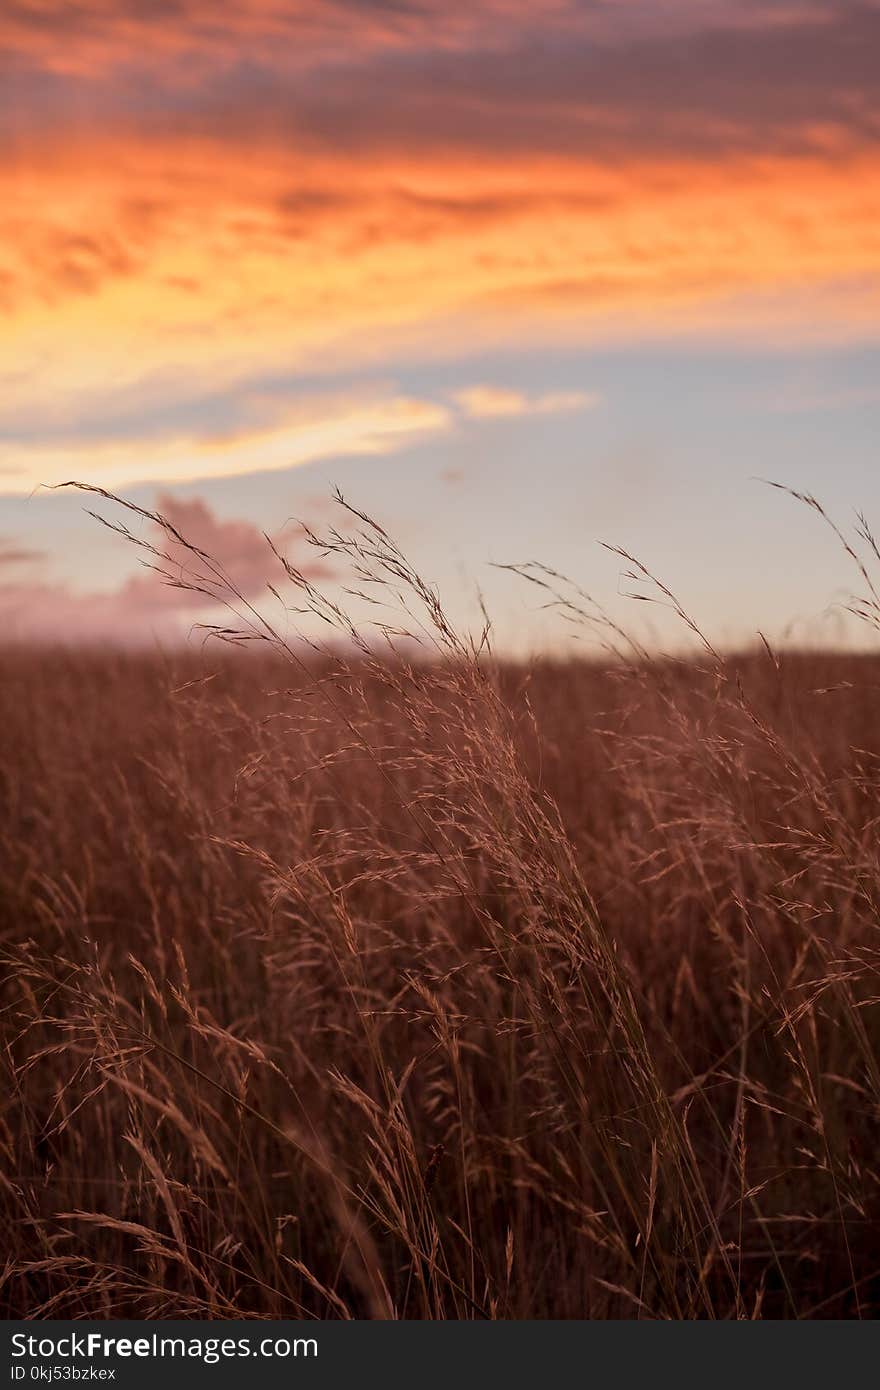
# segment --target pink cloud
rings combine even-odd
[[[113,591],[84,593],[52,580],[19,580],[0,584],[0,624],[6,641],[40,644],[57,642],[136,645],[155,638],[179,640],[202,611],[219,606],[221,600],[173,586],[152,568],[131,576]],[[169,494],[158,497],[157,510],[183,538],[211,557],[232,582],[243,598],[253,600],[266,592],[267,581],[279,588],[284,576],[264,534],[249,521],[219,519],[202,498],[179,499]],[[168,558],[156,562],[168,575],[195,577],[209,573],[208,568],[182,544],[153,526],[149,540]],[[297,556],[297,569],[311,577],[325,577],[332,572],[320,563],[305,563]],[[37,559],[40,552],[0,548],[0,558]],[[295,538],[275,539],[279,553],[289,552]]]
[[[212,557],[229,575],[243,596],[250,597],[262,591],[269,576],[277,577],[277,565],[264,534],[251,523],[240,519],[222,520],[217,518],[202,498],[179,499],[170,494],[160,494],[155,507],[187,540]],[[167,549],[176,563],[186,564],[188,558],[185,549],[174,542]],[[166,588],[164,592],[173,596],[180,591]]]

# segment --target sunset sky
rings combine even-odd
[[[569,574],[612,608],[672,641],[668,615],[621,599],[620,563],[596,542],[620,543],[661,575],[718,641],[840,639],[834,604],[853,581],[837,547],[811,515],[755,479],[769,477],[817,493],[843,522],[859,507],[880,526],[880,99],[880,5],[812,0],[380,0],[5,0],[0,11],[0,616],[6,636],[98,640],[184,632],[193,614],[161,592],[126,547],[83,515],[83,498],[39,486],[77,477],[165,511],[259,591],[265,529],[301,557],[293,515],[322,526],[333,485],[389,528],[464,622],[478,621],[477,590],[486,595],[501,645],[517,650],[560,642],[565,628],[495,562],[541,560]]]

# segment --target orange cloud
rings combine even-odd
[[[268,373],[331,375],[403,359],[694,331],[751,337],[851,339],[875,333],[880,297],[880,125],[876,119],[878,7],[670,0],[584,5],[575,0],[484,0],[459,10],[430,0],[390,5],[381,0],[248,0],[222,13],[206,0],[7,0],[0,15],[0,53],[12,94],[0,122],[0,305],[6,329],[0,342],[0,490],[22,491],[80,470],[112,486],[136,478],[199,478],[303,462],[341,452],[374,452],[448,425],[448,413],[431,402],[340,402],[332,418],[254,417],[232,438],[157,427],[184,394],[237,393]],[[80,422],[134,399],[159,422],[142,437],[98,446]]]
[[[10,493],[59,483],[77,475],[111,490],[137,481],[176,482],[235,476],[246,472],[286,469],[332,457],[382,455],[449,427],[450,412],[435,402],[398,396],[331,397],[276,411],[268,404],[254,411],[252,422],[226,433],[173,432],[165,436],[146,433],[143,437],[102,439],[66,437],[44,441],[31,437],[24,441],[0,446],[0,481]]]
[[[869,152],[831,158],[742,158],[724,163],[637,163],[614,169],[586,160],[478,161],[453,158],[370,167],[341,158],[294,156],[274,147],[246,151],[208,145],[164,149],[105,140],[75,152],[4,165],[0,178],[0,260],[9,327],[1,370],[47,367],[46,400],[67,386],[113,386],[169,364],[203,363],[232,373],[257,359],[303,364],[319,353],[366,359],[418,324],[429,343],[447,318],[466,312],[484,325],[493,306],[515,302],[552,318],[580,316],[585,337],[612,315],[673,320],[682,305],[710,306],[735,293],[788,289],[794,293],[854,277],[873,282],[880,265],[875,229],[880,208],[880,154]]]
[[[455,392],[454,400],[465,415],[474,418],[492,418],[533,414],[541,415],[583,410],[598,404],[598,397],[589,393],[579,391],[565,392],[549,392],[533,396],[511,389],[488,385],[478,385]]]
[[[220,442],[186,438],[95,447],[91,442],[15,441],[18,423],[89,414],[121,393],[138,393],[161,409],[180,389],[234,391],[248,378],[276,370],[327,372],[414,355],[455,354],[484,347],[697,330],[767,336],[847,338],[874,332],[880,303],[880,157],[868,154],[837,160],[745,160],[728,165],[654,164],[618,170],[582,163],[399,166],[367,172],[358,166],[299,161],[299,198],[293,211],[290,161],[272,148],[243,155],[209,146],[175,154],[103,144],[71,157],[0,171],[0,284],[7,320],[1,344],[0,489],[20,491],[79,472],[111,486],[137,479],[199,478],[293,464],[342,453],[374,452],[447,424],[440,407],[410,403],[338,409],[332,419],[256,425],[249,436]]]

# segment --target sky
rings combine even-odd
[[[859,509],[880,526],[880,483],[875,458],[880,408],[880,5],[863,0],[522,0],[240,0],[3,0],[0,24],[0,616],[5,638],[41,642],[172,641],[204,614],[137,564],[137,553],[85,515],[83,495],[50,488],[75,477],[161,512],[221,559],[255,599],[278,576],[264,531],[298,564],[309,559],[295,520],[332,525],[334,486],[388,529],[464,626],[479,626],[481,594],[501,649],[523,653],[584,639],[501,565],[537,561],[555,567],[659,646],[676,641],[676,621],[664,607],[632,603],[624,564],[600,542],[623,546],[659,575],[717,643],[853,641],[839,610],[854,581],[838,544],[817,518],[760,479],[814,492],[845,526]],[[331,589],[346,580],[325,563],[320,580]]]

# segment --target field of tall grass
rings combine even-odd
[[[713,1318],[872,1317],[880,1306],[880,1179],[878,1175],[880,900],[880,659],[759,649],[738,657],[720,654],[691,627],[692,659],[651,658],[580,592],[537,565],[523,568],[522,582],[608,645],[595,659],[508,664],[494,655],[490,630],[466,639],[450,628],[438,599],[375,523],[348,511],[341,529],[311,542],[353,572],[354,603],[388,602],[371,634],[295,569],[282,577],[330,635],[321,649],[289,639],[160,518],[123,513],[136,545],[149,521],[148,559],[174,581],[229,602],[214,637],[226,640],[175,654],[6,651],[0,681],[0,928],[3,940],[0,1208],[4,1251],[0,1303],[6,1317]],[[848,545],[861,567],[860,616],[876,617],[867,528]]]

